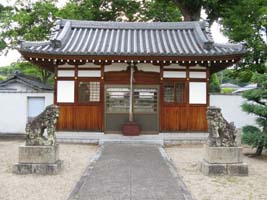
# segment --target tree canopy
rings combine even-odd
[[[196,21],[200,20],[201,14],[201,9],[204,9],[207,15],[207,19],[210,20],[210,24],[212,24],[212,23],[220,18],[224,17],[224,10],[234,5],[238,4],[239,0],[173,0],[181,11],[185,21]]]
[[[240,0],[239,4],[231,6],[224,11],[224,17],[220,21],[224,26],[224,33],[232,40],[236,42],[245,42],[247,49],[247,53],[245,57],[245,62],[238,65],[238,70],[246,70],[248,69],[255,72],[261,73],[265,73],[266,69],[267,53],[267,45],[266,40],[267,38],[263,38],[262,34],[264,31],[266,35],[267,25],[267,1],[263,0]]]

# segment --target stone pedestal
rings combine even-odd
[[[60,170],[62,166],[62,162],[59,158],[59,146],[58,144],[54,146],[27,146],[23,145],[19,147],[19,163],[14,165],[13,168],[13,173],[20,174],[44,174],[42,175],[51,174],[57,174]]]
[[[203,174],[208,175],[223,175],[242,176],[247,176],[248,174],[248,168],[247,164],[243,163],[242,152],[242,147],[211,147],[205,146],[204,160],[201,163],[201,170]]]

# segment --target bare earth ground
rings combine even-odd
[[[195,146],[189,145],[183,145],[181,146],[177,146],[169,147],[165,148],[168,155],[174,163],[177,168],[178,172],[183,179],[188,188],[192,193],[194,197],[198,200],[267,200],[267,155],[259,157],[252,157],[244,156],[244,162],[249,165],[249,177],[236,177],[224,176],[209,177],[202,175],[199,169],[199,163],[203,157],[203,150],[202,145]],[[243,151],[245,153],[252,152],[250,148],[244,148]]]
[[[31,175],[16,175],[12,174],[12,165],[18,162],[18,146],[24,143],[21,141],[4,141],[0,141],[0,199],[4,200],[60,200],[67,199],[70,193],[74,187],[76,183],[80,178],[89,162],[95,154],[98,148],[97,146],[84,145],[64,144],[60,144],[60,157],[64,162],[64,167],[62,172],[58,175],[51,176]]]

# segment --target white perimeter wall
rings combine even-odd
[[[0,133],[25,133],[25,128],[27,121],[27,117],[28,113],[27,108],[27,98],[30,97],[45,97],[45,106],[47,106],[53,104],[53,94],[52,92],[50,93],[0,93]]]
[[[45,106],[53,104],[53,93],[0,93],[0,133],[25,133],[25,128],[27,121],[27,97],[45,97]],[[230,95],[210,94],[210,105],[220,107],[222,110],[223,115],[229,122],[233,121],[238,129],[246,125],[256,125],[255,120],[255,116],[246,113],[242,111],[241,107],[240,107],[245,100],[239,95]]]
[[[256,125],[255,121],[256,117],[255,116],[242,111],[241,105],[243,104],[245,100],[242,96],[238,95],[225,95],[215,94],[211,94],[210,97],[210,106],[216,106],[221,108],[222,109],[222,113],[225,119],[231,122],[233,121],[236,127],[240,128],[246,125]]]

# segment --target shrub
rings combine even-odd
[[[256,155],[261,155],[262,152],[264,148],[267,148],[267,78],[266,74],[255,74],[254,79],[254,80],[258,85],[259,86],[255,89],[246,91],[243,93],[243,97],[247,99],[247,103],[246,101],[242,106],[242,109],[246,112],[250,114],[253,114],[257,116],[256,122],[260,128],[253,126],[247,126],[243,127],[243,134],[242,139],[243,143],[247,144],[257,149],[256,151]]]

